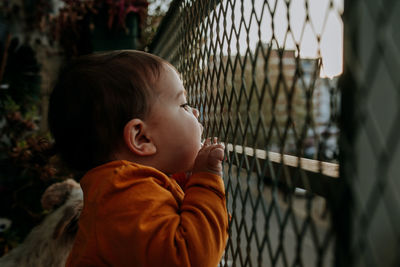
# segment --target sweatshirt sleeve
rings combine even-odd
[[[114,266],[190,266],[213,267],[217,266],[222,256],[226,244],[228,223],[224,187],[221,177],[210,173],[203,172],[192,175],[188,180],[185,186],[185,195],[181,204],[171,192],[171,184],[164,184],[157,178],[138,179],[130,186],[122,185],[113,193],[103,196],[108,200],[103,202],[99,208],[98,221],[96,225],[97,246],[105,262],[112,262]]]

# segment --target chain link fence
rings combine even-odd
[[[226,187],[228,210],[232,217],[229,230],[230,236],[220,266],[398,266],[400,259],[396,252],[400,249],[399,218],[400,204],[398,174],[399,151],[398,147],[399,95],[400,82],[397,73],[400,68],[399,34],[395,29],[399,4],[393,1],[294,0],[272,0],[268,1],[248,0],[174,0],[148,50],[173,63],[181,73],[188,95],[190,104],[199,109],[205,136],[216,136],[225,144],[227,159],[224,165],[224,179]],[[388,249],[383,243],[391,240]]]

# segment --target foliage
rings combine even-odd
[[[147,16],[146,17],[143,27],[141,39],[141,42],[144,48],[150,44],[156,33],[157,29],[163,18],[172,0],[149,0],[149,12]]]
[[[40,94],[40,66],[36,59],[35,52],[28,43],[20,44],[17,38],[7,38],[7,44],[1,56],[2,76],[0,83],[0,186],[0,218],[11,221],[11,227],[6,231],[0,228],[0,256],[8,251],[22,241],[31,228],[41,220],[44,214],[40,204],[41,195],[47,186],[63,178],[62,171],[57,171],[59,165],[55,157],[51,157],[51,144],[46,135],[39,134],[38,124],[40,120],[39,112]]]
[[[96,50],[94,39],[100,36],[102,42],[107,42],[107,39],[112,39],[114,46],[109,49],[119,49],[118,45],[123,38],[137,38],[141,31],[135,34],[132,23],[132,16],[139,16],[139,30],[146,19],[148,2],[145,0],[120,0],[116,1],[108,0],[88,0],[84,1],[74,0],[64,0],[65,6],[59,10],[57,16],[49,16],[47,19],[50,26],[48,30],[54,41],[58,41],[66,54],[67,58],[69,58],[89,53]],[[138,48],[136,47],[124,47],[127,48]]]
[[[12,223],[12,227],[7,231],[0,234],[0,255],[7,251],[21,241],[32,227],[39,222],[42,217],[43,212],[40,205],[40,197],[45,188],[56,178],[56,170],[49,160],[48,154],[49,142],[45,141],[41,136],[37,134],[37,126],[36,122],[37,118],[35,108],[34,108],[22,114],[21,109],[10,97],[3,101],[5,111],[1,117],[2,125],[0,132],[0,165],[1,169],[0,178],[0,198],[1,204],[0,217],[9,219]]]

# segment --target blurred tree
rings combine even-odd
[[[169,6],[172,1],[173,0],[149,0],[148,15],[146,18],[143,28],[141,39],[141,49],[146,49],[146,48],[151,42],[153,38],[162,19],[168,10]]]

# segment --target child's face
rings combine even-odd
[[[197,154],[201,147],[201,136],[203,128],[198,121],[199,112],[195,109],[193,109],[187,105],[186,92],[178,75],[172,67],[165,65],[161,73],[160,78],[157,84],[155,101],[151,106],[151,111],[145,123],[151,128],[151,138],[156,147],[156,167],[165,173],[170,174],[191,170]]]

